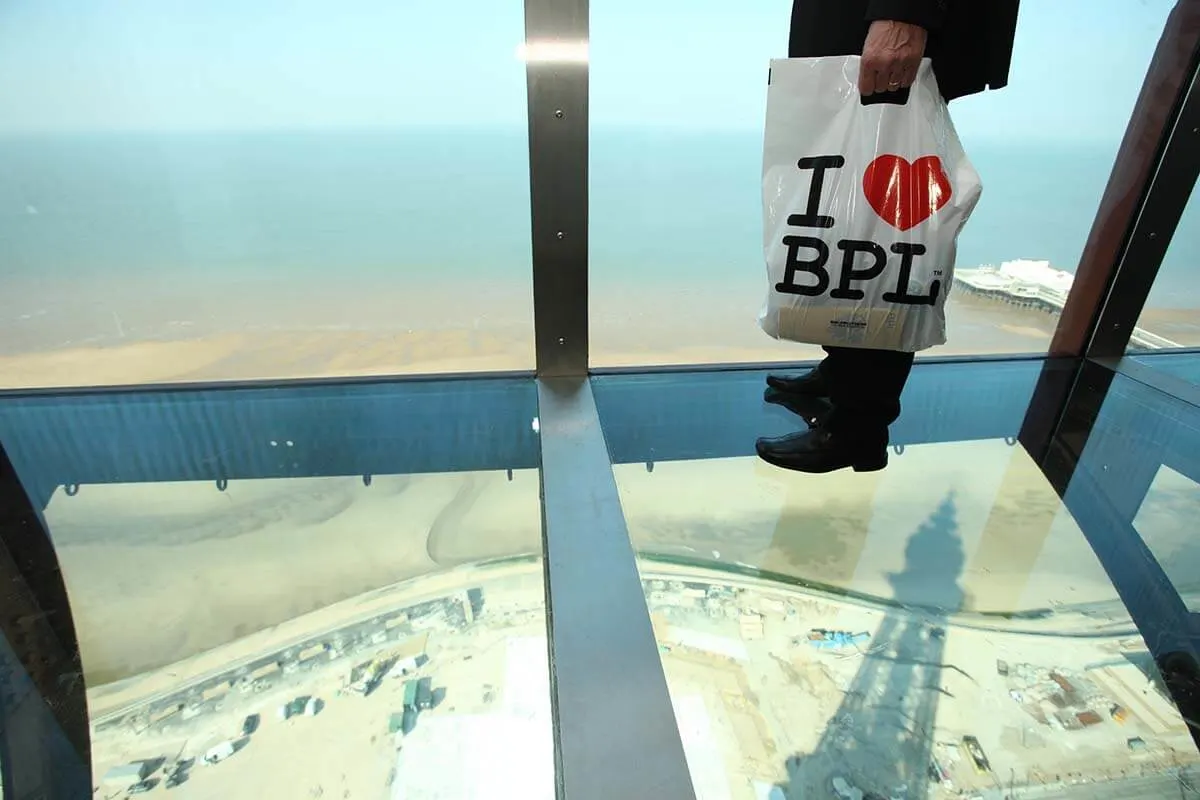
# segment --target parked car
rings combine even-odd
[[[233,742],[229,741],[225,741],[213,746],[206,751],[203,756],[204,763],[210,765],[219,763],[232,755],[236,752]]]
[[[128,794],[131,795],[146,793],[150,791],[158,784],[158,778],[150,778],[132,785],[128,790]]]
[[[261,722],[260,714],[256,713],[247,716],[244,721],[242,727],[242,736],[248,736],[254,733],[258,728]]]
[[[417,684],[417,692],[416,705],[419,710],[427,710],[432,708],[434,704],[434,700],[432,688],[432,678],[426,677],[419,680]]]
[[[302,696],[294,699],[280,706],[278,713],[279,718],[286,721],[305,712],[310,697],[306,696]]]

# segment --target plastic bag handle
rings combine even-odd
[[[910,88],[905,88],[890,92],[877,93],[870,95],[860,95],[860,101],[863,106],[882,104],[907,105],[910,95]]]

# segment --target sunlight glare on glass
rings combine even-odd
[[[527,63],[588,63],[588,42],[583,40],[566,41],[558,40],[524,42],[517,47],[517,58]]]

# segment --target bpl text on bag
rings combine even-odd
[[[842,253],[838,285],[830,291],[831,277],[826,265],[830,257],[828,244],[822,239],[809,235],[788,234],[780,240],[787,248],[783,280],[775,284],[775,291],[815,297],[827,293],[834,299],[863,300],[867,293],[853,284],[874,280],[882,276],[888,264],[888,254],[878,242],[861,239],[841,239],[835,244]],[[836,218],[819,213],[826,171],[845,167],[845,157],[839,154],[800,158],[798,169],[812,171],[805,213],[790,214],[786,221],[789,227],[824,229],[835,227]],[[889,250],[900,257],[896,275],[895,288],[882,294],[883,301],[908,305],[935,305],[940,295],[942,269],[933,269],[932,274],[940,277],[931,282],[928,295],[915,295],[908,292],[915,259],[928,251],[921,243],[893,242]],[[915,214],[906,198],[922,193],[904,191],[903,183],[876,166],[886,157],[881,157],[870,164],[864,176],[864,193],[876,212],[886,221],[892,222],[871,199],[873,186],[886,186],[883,204],[896,209],[897,227]],[[937,198],[939,209],[950,197],[949,183],[935,155],[919,160],[936,164],[936,172],[930,171],[930,180],[941,179],[923,194],[928,198]],[[816,284],[807,285],[796,283],[797,273],[805,273],[816,278]],[[909,164],[899,156],[887,156],[895,174],[900,174],[899,164]],[[860,254],[870,256],[873,262],[870,266],[855,268],[856,260]],[[800,259],[801,248],[812,250],[813,258]]]

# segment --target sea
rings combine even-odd
[[[219,295],[252,278],[261,286],[280,285],[319,297],[337,287],[352,286],[421,298],[422,286],[450,286],[466,298],[497,284],[515,287],[513,298],[528,298],[531,260],[527,138],[523,128],[414,128],[382,131],[117,132],[0,136],[0,326],[9,327],[45,311],[48,297],[86,291],[101,305],[108,290],[135,297],[140,282],[179,283],[194,293]],[[662,298],[663,320],[689,311],[671,298],[679,289],[762,283],[760,190],[761,133],[596,127],[590,133],[588,237],[591,281],[596,290]],[[959,267],[995,264],[1014,258],[1041,259],[1070,272],[1076,267],[1119,143],[968,142],[964,144],[985,185],[982,199],[959,241]],[[1189,206],[1167,256],[1150,302],[1157,308],[1200,309],[1200,216]]]

